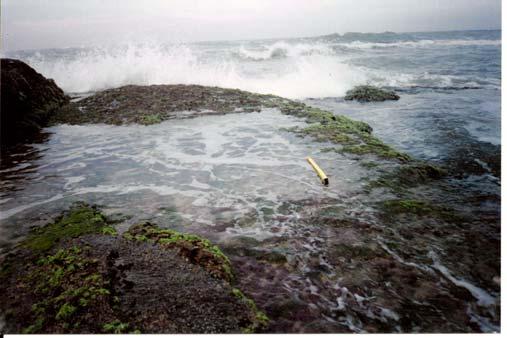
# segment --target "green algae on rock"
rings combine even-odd
[[[104,324],[103,327],[103,331],[105,332],[117,334],[127,333],[128,327],[129,329],[129,324],[127,323],[123,323],[119,320],[115,320],[115,321],[108,323]],[[131,332],[134,333],[141,333],[140,331],[138,332]]]
[[[202,266],[213,275],[228,281],[233,281],[233,275],[230,261],[219,248],[208,240],[192,234],[185,234],[172,230],[159,228],[148,222],[134,225],[122,236],[127,239],[131,240],[146,241],[151,241],[166,247],[178,248],[181,255],[189,259],[191,262]]]
[[[448,174],[447,170],[437,165],[418,161],[410,161],[412,162],[405,163],[394,169],[382,174],[381,176],[374,180],[369,182],[367,190],[370,190],[376,188],[386,188],[399,195],[406,191],[406,189],[437,180],[441,179],[447,176]]]
[[[401,165],[396,174],[400,178],[401,182],[406,184],[413,183],[424,183],[430,180],[439,179],[444,177],[448,174],[446,169],[433,164],[422,162],[414,162],[409,165],[402,166]]]
[[[385,217],[391,218],[400,214],[411,214],[420,217],[430,217],[452,223],[461,223],[464,218],[457,211],[445,206],[437,205],[427,201],[406,199],[397,199],[395,200],[388,200],[381,203],[381,209],[383,210]]]
[[[385,159],[391,159],[403,162],[407,162],[411,160],[410,156],[397,151],[372,135],[372,129],[368,124],[359,121],[355,121],[343,116],[338,116],[322,110],[305,106],[302,106],[298,111],[290,110],[290,113],[300,117],[306,117],[308,122],[318,122],[304,128],[295,127],[288,130],[302,136],[310,136],[315,140],[319,142],[329,142],[342,145],[342,148],[325,148],[324,151],[334,151],[359,155],[372,154]]]
[[[242,291],[236,288],[232,288],[232,294],[238,299],[249,307],[254,315],[251,324],[247,326],[242,328],[242,333],[254,333],[265,328],[269,324],[269,319],[264,312],[260,311],[257,307],[255,303],[252,299],[245,296]]]
[[[155,114],[151,115],[146,115],[141,118],[140,123],[145,125],[149,125],[156,124],[162,122],[162,120],[158,114]]]
[[[170,119],[185,118],[203,115],[223,114],[227,113],[260,111],[262,104],[266,100],[262,95],[250,93],[234,89],[227,89],[216,87],[208,87],[196,85],[157,85],[145,86],[130,85],[98,92],[77,102],[72,102],[61,109],[51,118],[50,123],[54,125],[59,123],[74,124],[101,123],[120,125],[136,123],[145,125],[154,124]]]
[[[368,102],[392,100],[399,100],[400,97],[393,91],[389,91],[372,86],[368,85],[361,86],[357,86],[351,90],[349,90],[344,98],[346,100],[356,100],[360,102]]]
[[[131,227],[123,236],[117,236],[111,222],[95,208],[84,204],[77,204],[55,222],[32,232],[23,243],[1,260],[0,291],[5,296],[0,306],[0,312],[5,318],[5,332],[16,333],[207,333],[261,331],[267,322],[265,315],[249,302],[237,298],[231,285],[232,271],[228,258],[215,246],[205,239],[196,236],[158,228],[154,225],[145,223]]]
[[[53,332],[79,332],[79,327],[86,322],[88,327],[94,320],[93,309],[99,308],[103,311],[99,317],[115,317],[108,305],[110,298],[109,280],[105,279],[101,273],[97,273],[98,260],[86,257],[86,251],[76,246],[64,249],[60,249],[53,255],[43,255],[37,262],[35,266],[31,266],[30,273],[23,281],[34,287],[33,295],[37,302],[33,303],[31,308],[34,319],[33,323],[24,329],[22,333]]]
[[[96,208],[83,204],[76,204],[68,213],[64,213],[56,222],[34,230],[20,245],[35,251],[44,251],[49,249],[61,240],[68,238],[78,237],[85,234],[98,233],[116,234],[115,230],[107,223],[107,219]]]

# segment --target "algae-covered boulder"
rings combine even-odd
[[[1,331],[8,333],[232,333],[261,331],[269,323],[266,315],[256,307],[255,303],[232,284],[232,270],[230,262],[217,246],[200,237],[160,228],[150,223],[142,223],[133,226],[120,237],[109,220],[98,209],[80,203],[52,223],[33,231],[19,245],[0,261],[0,292],[3,298],[0,304],[0,318],[4,319],[5,325]]]
[[[59,110],[52,117],[50,123],[55,124],[63,123],[75,125],[93,123],[103,123],[115,125],[131,124],[135,123],[145,125],[156,124],[166,120],[196,117],[206,115],[218,115],[230,113],[261,111],[263,96],[234,89],[229,89],[196,85],[152,85],[146,86],[129,85],[98,92],[91,96],[82,99],[77,102],[73,102]]]
[[[65,103],[68,102],[68,98],[61,89],[57,86],[53,80],[47,79],[25,63],[21,61],[13,59],[1,59],[1,139],[2,145],[10,145],[27,140],[45,126],[50,115],[57,109]]]
[[[350,90],[346,93],[345,100],[355,100],[361,102],[370,102],[392,100],[399,100],[400,97],[394,92],[385,90],[373,86],[366,85],[362,86],[358,86]]]

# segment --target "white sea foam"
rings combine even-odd
[[[462,287],[468,290],[477,300],[477,304],[480,306],[486,306],[484,307],[492,306],[496,303],[496,299],[486,291],[481,288],[476,286],[465,280],[453,276],[449,270],[445,266],[440,263],[436,254],[432,251],[430,251],[429,256],[433,261],[433,266],[436,270],[440,271],[443,275],[453,283],[458,286]]]
[[[307,44],[303,43],[290,44],[283,41],[278,41],[271,44],[264,44],[260,46],[254,47],[241,46],[238,53],[240,57],[242,57],[248,60],[253,60],[257,61],[289,57],[295,58],[300,56],[323,55],[333,56],[334,54],[332,48],[328,45],[320,43]]]
[[[259,51],[242,47],[238,51],[253,59],[269,58],[275,55],[285,55],[292,56],[281,65],[275,65],[260,72],[252,72],[244,67],[244,60],[230,57],[207,58],[202,55],[203,51],[195,46],[185,45],[134,45],[112,48],[97,48],[75,51],[63,57],[51,57],[38,52],[24,60],[48,78],[53,78],[66,92],[80,93],[100,90],[130,84],[144,85],[157,84],[196,84],[240,89],[254,92],[274,94],[290,98],[337,96],[343,96],[347,90],[358,84],[365,82],[367,78],[362,72],[342,62],[338,58],[326,54],[326,46],[292,45],[280,43]]]
[[[418,48],[501,45],[501,40],[432,40],[404,41],[388,43],[357,41],[283,40],[270,42],[243,42],[224,44],[217,43],[209,47],[198,44],[175,44],[149,43],[93,48],[35,52],[22,54],[21,58],[45,76],[54,79],[66,92],[84,93],[131,84],[143,85],[160,84],[196,84],[240,89],[254,92],[274,94],[290,98],[327,97],[340,97],[355,85],[367,83],[383,86],[407,86],[423,84],[440,87],[479,87],[477,80],[481,83],[488,80],[440,74],[429,74],[407,70],[400,73],[380,66],[372,68],[368,62],[356,62],[358,57],[366,56],[375,49],[398,48]],[[491,84],[497,88],[501,85],[499,80]]]
[[[37,161],[36,167],[43,180],[31,183],[28,188],[13,199],[4,199],[0,213],[0,221],[56,200],[88,199],[92,200],[100,196],[112,196],[129,204],[129,195],[151,196],[156,194],[166,201],[181,201],[182,205],[177,205],[179,212],[195,215],[191,222],[202,222],[215,219],[214,208],[231,207],[231,215],[242,218],[245,213],[259,214],[259,220],[249,226],[244,225],[245,231],[256,232],[261,236],[271,236],[269,229],[265,229],[265,206],[274,209],[289,200],[323,196],[336,199],[355,190],[357,185],[338,181],[331,190],[316,183],[315,176],[304,159],[312,150],[312,146],[298,139],[294,140],[292,135],[278,130],[279,126],[295,126],[303,124],[302,120],[281,114],[277,109],[265,109],[259,114],[232,114],[171,121],[149,126],[124,126],[94,125],[76,126],[62,125],[47,129],[52,133],[51,149],[41,161]],[[362,175],[357,166],[342,159],[339,154],[322,156],[314,152],[314,157],[328,169],[329,177],[338,177],[343,170],[353,173],[359,179]],[[135,201],[135,208],[143,203]]]
[[[358,70],[368,74],[368,83],[379,86],[398,87],[428,87],[437,89],[440,88],[444,89],[447,88],[459,89],[472,88],[482,88],[499,89],[501,86],[501,81],[498,79],[482,77],[483,78],[479,78],[468,76],[464,76],[437,74],[433,74],[428,72],[416,73],[407,73],[388,71],[378,69],[374,70],[364,67],[358,67]]]

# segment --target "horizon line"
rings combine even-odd
[[[195,44],[215,42],[227,42],[250,41],[265,41],[281,39],[281,40],[300,39],[306,39],[324,37],[336,35],[342,36],[353,33],[358,34],[377,34],[377,35],[389,33],[400,34],[434,33],[470,32],[487,31],[502,31],[502,27],[498,28],[467,29],[437,30],[413,31],[394,31],[388,30],[381,32],[371,32],[349,31],[342,33],[335,32],[331,33],[307,36],[280,37],[264,38],[248,38],[224,40],[225,39],[196,40],[183,42],[165,41],[160,43],[182,43]],[[8,50],[3,50],[2,46],[4,38],[0,38],[0,56],[4,58],[4,53],[28,52],[33,51],[39,51],[63,49],[81,49],[93,47],[105,47],[106,45],[111,46],[115,44],[101,44],[81,46],[52,47],[42,48],[32,48]]]

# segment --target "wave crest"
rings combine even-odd
[[[135,44],[105,48],[47,50],[16,55],[45,76],[54,79],[64,91],[72,93],[90,92],[132,84],[142,85],[161,84],[196,84],[240,89],[260,93],[273,94],[294,99],[313,97],[340,97],[345,95],[346,91],[357,85],[364,84],[402,88],[500,88],[500,80],[491,75],[499,64],[492,63],[487,74],[466,64],[459,67],[474,70],[463,73],[456,72],[428,73],[427,67],[422,69],[396,63],[405,61],[398,58],[396,62],[388,63],[374,52],[374,48],[423,48],[437,46],[500,45],[498,40],[428,40],[391,42],[341,41],[325,42],[305,39],[287,41],[230,43],[215,43],[211,45],[189,44]],[[418,55],[419,50],[415,50],[407,55]]]
[[[206,51],[190,45],[133,45],[111,48],[97,48],[77,50],[60,50],[57,56],[39,52],[25,58],[26,62],[47,77],[52,78],[67,92],[74,93],[89,92],[131,84],[143,85],[160,84],[196,84],[240,89],[254,92],[279,95],[290,98],[321,97],[328,96],[343,96],[348,89],[367,80],[363,73],[343,63],[335,57],[312,52],[312,48],[304,45],[291,46],[283,42],[271,46],[267,51],[254,55],[259,59],[287,56],[292,56],[289,61],[284,61],[283,67],[274,67],[260,71],[253,71],[241,60],[225,56],[212,58],[206,55]]]
[[[254,61],[261,61],[273,59],[280,59],[290,57],[295,58],[303,56],[318,55],[334,55],[333,51],[327,44],[310,44],[300,43],[292,44],[282,41],[278,41],[272,44],[265,44],[258,46],[246,46],[242,45],[236,54],[242,59]]]

